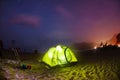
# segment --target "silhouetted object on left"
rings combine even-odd
[[[18,65],[22,64],[21,63],[21,61],[19,56],[19,52],[17,48],[12,48],[12,50],[14,53],[16,60],[19,62]]]
[[[2,56],[3,44],[2,40],[0,40],[0,59],[2,59]]]
[[[4,41],[0,40],[0,49],[3,49],[3,42]]]

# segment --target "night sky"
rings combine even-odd
[[[88,42],[98,42],[105,41],[109,39],[115,34],[119,32],[120,32],[120,0],[0,0],[0,40],[3,40],[5,48],[6,47],[10,47],[11,45],[11,40],[15,40],[15,46],[24,49],[29,50],[38,49],[42,51],[46,50],[47,49],[51,46],[53,46],[57,44],[71,45],[72,43],[85,41]]]

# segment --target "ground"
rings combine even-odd
[[[82,60],[77,63],[76,64],[64,67],[58,67],[50,68],[42,63],[36,62],[32,60],[21,61],[25,64],[29,64],[33,67],[29,70],[22,70],[14,67],[17,66],[12,64],[15,64],[14,59],[13,61],[9,60],[4,60],[4,64],[2,66],[1,74],[0,78],[1,77],[5,78],[3,80],[7,79],[5,80],[120,80],[120,61],[118,57],[119,56],[115,56],[110,57],[106,57],[103,59],[96,60],[96,59],[90,60],[91,56],[90,58],[89,56],[87,60]],[[100,58],[101,56],[97,58],[97,59]],[[96,55],[95,53],[95,55],[94,58]],[[86,57],[81,57],[84,58]],[[87,53],[89,53],[88,51]],[[2,80],[1,78],[0,80]]]

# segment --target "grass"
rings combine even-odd
[[[37,62],[37,60],[31,59],[33,58],[27,60],[23,60],[22,63],[28,64],[32,65],[32,69],[30,70],[23,70],[25,71],[20,70],[19,72],[24,75],[27,74],[25,77],[27,77],[27,75],[33,75],[36,79],[37,80],[120,80],[120,76],[119,78],[120,72],[120,59],[119,61],[120,56],[117,55],[118,52],[119,54],[119,50],[117,51],[115,50],[111,51],[107,50],[109,51],[101,51],[103,52],[95,51],[86,51],[80,54],[79,58],[82,58],[78,60],[81,60],[76,64],[71,66],[65,67],[61,67],[47,68],[47,66],[41,63]],[[8,67],[10,71],[11,72],[12,72],[11,76],[14,76],[15,74],[14,68],[13,70],[12,67],[7,65],[6,63],[6,67]],[[112,54],[114,53],[114,55],[110,56],[107,55]],[[11,78],[10,80],[12,80]]]

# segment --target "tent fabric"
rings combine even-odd
[[[65,46],[58,45],[58,46],[50,48],[45,54],[42,59],[42,61],[46,63],[47,64],[52,67],[55,66],[69,63],[73,62],[77,62],[77,59],[74,54],[70,49],[71,48],[69,48]]]

